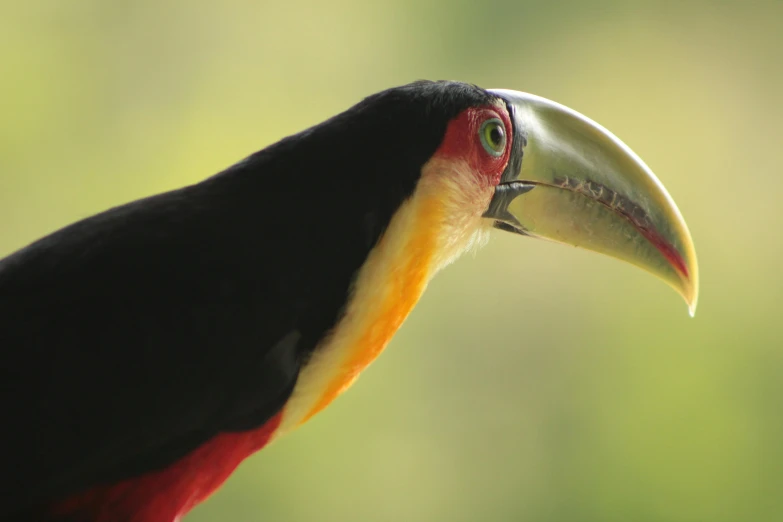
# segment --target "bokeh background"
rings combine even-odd
[[[0,255],[5,255],[59,226],[122,202],[199,180],[273,141],[318,122],[380,89],[422,78],[458,80],[537,93],[577,109],[617,133],[653,168],[675,198],[691,229],[700,259],[702,290],[697,316],[691,319],[679,297],[665,285],[637,269],[594,254],[499,233],[477,257],[464,259],[439,275],[389,348],[349,392],[306,426],[247,461],[218,494],[187,517],[186,522],[318,521],[773,521],[783,516],[783,343],[780,314],[783,210],[783,1],[402,1],[384,2],[103,0],[3,2],[0,19]]]

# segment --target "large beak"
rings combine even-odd
[[[507,90],[491,90],[494,94],[504,99],[512,116],[514,131],[512,155],[485,217],[493,219],[498,228],[585,248],[632,263],[663,279],[684,297],[693,316],[698,295],[698,269],[695,251],[689,231],[677,207],[665,188],[640,158],[608,130],[579,113],[552,101],[529,94]]]

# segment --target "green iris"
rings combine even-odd
[[[488,153],[493,156],[501,156],[505,150],[506,144],[506,138],[505,129],[502,121],[496,118],[492,118],[484,121],[479,130],[479,135],[483,146]]]

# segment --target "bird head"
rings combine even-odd
[[[471,248],[482,245],[493,228],[525,236],[563,243],[605,254],[639,266],[664,280],[684,297],[693,315],[698,296],[698,268],[691,235],[673,199],[645,163],[611,132],[576,111],[535,95],[509,90],[489,90],[454,82],[417,83],[377,95],[364,103],[377,104],[385,96],[422,105],[423,116],[418,124],[438,131],[440,139],[436,148],[421,166],[415,188],[391,219],[387,232],[392,231],[398,247],[420,255],[427,270],[435,272]],[[418,136],[424,131],[417,129],[410,132]]]

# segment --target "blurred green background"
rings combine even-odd
[[[3,4],[0,28],[0,255],[5,255],[59,226],[122,202],[200,180],[273,141],[318,122],[380,89],[418,79],[455,79],[536,93],[575,108],[612,130],[644,158],[668,188],[691,228],[700,261],[702,293],[695,320],[673,290],[637,269],[594,254],[499,233],[476,258],[467,257],[439,275],[387,351],[345,395],[307,425],[247,461],[218,494],[187,517],[187,522],[307,521],[755,521],[780,520],[783,504],[783,340],[780,329],[783,170],[783,1],[696,2],[467,1],[331,2],[33,0]]]

